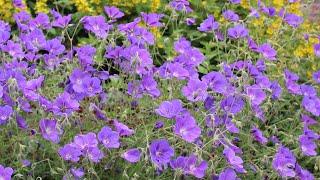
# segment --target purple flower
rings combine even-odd
[[[55,120],[45,119],[41,119],[39,123],[40,132],[42,133],[43,138],[50,141],[54,143],[59,143],[60,139],[60,135],[62,134],[62,131],[58,129],[57,125],[57,121]]]
[[[218,93],[225,94],[230,94],[233,88],[230,84],[226,78],[222,73],[213,71],[214,72],[211,72],[202,77],[202,81],[205,82],[208,86],[210,88],[214,91]]]
[[[205,176],[206,170],[208,167],[208,165],[206,161],[197,162],[199,161],[195,155],[190,155],[192,156],[184,157],[185,156],[180,156],[176,159],[175,160],[171,160],[170,165],[173,169],[180,170],[182,170],[184,174],[189,174],[194,176],[198,178],[202,178]]]
[[[80,178],[84,176],[85,174],[83,168],[76,168],[72,167],[70,170],[73,176],[77,178]]]
[[[310,125],[318,124],[316,123],[318,122],[309,116],[304,114],[302,114],[301,117],[301,121],[303,122],[306,127],[308,127]]]
[[[320,136],[311,130],[306,127],[304,127],[304,129],[303,134],[299,136],[299,139],[300,147],[304,155],[305,154],[307,156],[313,156],[317,155],[317,150],[316,152],[317,146],[315,142],[316,141],[320,138]]]
[[[159,129],[163,127],[164,126],[164,122],[160,120],[158,120],[157,122],[156,120],[154,127],[155,129]]]
[[[139,46],[146,44],[153,45],[154,43],[154,35],[145,28],[139,27],[134,27],[133,32],[128,35],[128,39],[130,40],[131,44]]]
[[[249,32],[247,28],[245,28],[245,26],[240,24],[235,26],[231,28],[230,28],[227,30],[228,34],[228,36],[234,39],[244,38],[248,36],[249,34]]]
[[[150,145],[149,149],[152,162],[156,165],[159,170],[162,170],[166,168],[168,163],[169,163],[172,156],[174,156],[174,149],[170,146],[169,142],[165,139],[159,139],[157,140],[153,140]]]
[[[5,52],[6,52],[11,56],[14,58],[22,58],[24,57],[24,53],[21,45],[17,43],[15,43],[11,40],[7,41],[7,44],[2,46],[1,49]]]
[[[176,123],[173,128],[174,133],[179,136],[186,141],[190,143],[194,142],[201,134],[201,128],[196,124],[196,120],[188,113],[185,114],[176,118]]]
[[[61,157],[65,160],[68,161],[77,162],[79,161],[82,154],[81,150],[72,144],[66,144],[66,145],[60,148],[58,152]]]
[[[92,77],[94,78],[90,78],[84,81],[83,86],[85,90],[85,94],[90,97],[92,97],[102,92],[102,88],[100,79],[96,77]]]
[[[205,82],[201,81],[198,79],[190,79],[188,82],[188,84],[182,88],[182,93],[189,101],[193,102],[204,101],[206,98],[208,94],[207,93],[207,85]]]
[[[312,173],[311,174],[308,170],[302,169],[302,167],[298,164],[296,164],[296,166],[295,170],[297,174],[295,175],[298,177],[300,178],[298,179],[305,180],[313,180],[315,179]]]
[[[275,99],[279,99],[282,93],[282,89],[280,85],[277,81],[273,81],[270,87],[270,88],[272,92],[272,99],[277,100]]]
[[[241,2],[241,0],[229,0],[230,3],[235,4],[240,4]]]
[[[98,140],[103,143],[104,146],[109,149],[112,148],[118,148],[120,147],[119,134],[118,132],[112,131],[112,129],[107,126],[104,126],[98,134]]]
[[[184,109],[180,100],[176,99],[169,101],[163,101],[160,105],[155,111],[157,114],[161,116],[166,118],[171,119],[179,115]]]
[[[186,17],[185,22],[188,26],[194,25],[196,22],[195,18],[187,18]]]
[[[22,0],[12,0],[12,2],[14,6],[14,7],[18,8],[22,8],[20,9],[25,8],[25,6]]]
[[[143,20],[147,26],[154,27],[159,27],[163,26],[163,23],[160,22],[161,18],[165,16],[163,14],[151,13],[146,13],[142,12],[141,15]]]
[[[126,160],[131,163],[135,163],[139,161],[141,157],[141,153],[139,149],[135,148],[134,149],[130,149],[125,152],[120,156]]]
[[[86,154],[90,161],[97,163],[100,162],[100,161],[104,156],[103,152],[97,147],[89,147]]]
[[[169,3],[171,7],[177,11],[182,11],[187,13],[192,12],[192,9],[190,8],[190,4],[188,0],[173,0]]]
[[[260,143],[262,144],[266,144],[268,141],[268,139],[264,137],[264,136],[261,130],[254,126],[251,130],[251,133],[254,139]]]
[[[302,105],[305,109],[307,111],[311,113],[315,116],[320,116],[320,98],[316,97],[304,96],[303,100],[302,101]]]
[[[217,29],[219,28],[219,23],[217,22],[215,22],[214,17],[211,15],[209,15],[208,18],[203,21],[200,25],[200,27],[198,27],[198,30],[204,32],[212,32]]]
[[[263,12],[269,16],[271,16],[271,17],[276,15],[276,9],[273,7],[264,7],[261,9],[262,11]]]
[[[5,106],[0,106],[0,125],[2,125],[6,124],[8,119],[9,119],[13,112],[13,111],[12,107],[8,105],[3,105]]]
[[[152,96],[153,97],[159,97],[161,94],[160,90],[157,87],[157,82],[153,77],[152,75],[145,75],[142,77],[141,84],[141,85],[145,92],[146,93]]]
[[[239,16],[233,11],[231,10],[227,10],[223,12],[223,14],[224,18],[230,21],[235,22],[239,20]]]
[[[256,105],[260,105],[266,98],[266,94],[262,88],[257,85],[254,85],[246,87],[246,92],[251,102],[251,104]]]
[[[73,99],[71,95],[69,93],[65,92],[61,94],[55,99],[54,103],[57,108],[55,110],[54,108],[54,113],[58,115],[65,116],[65,115],[69,115],[73,112],[79,109],[80,105],[78,101]]]
[[[62,54],[65,50],[65,46],[61,44],[61,39],[59,38],[56,38],[46,41],[46,43],[43,48],[44,50],[49,51],[47,52],[51,55],[55,55],[56,56]]]
[[[105,12],[111,20],[115,20],[120,18],[124,16],[124,13],[120,11],[117,7],[111,6],[105,6],[104,9]]]
[[[85,92],[85,88],[84,86],[85,82],[87,82],[91,77],[91,75],[87,72],[85,72],[79,69],[74,69],[69,77],[70,81],[72,85],[73,90],[78,93],[83,93]]]
[[[7,180],[11,180],[11,177],[14,172],[14,170],[10,167],[4,167],[4,166],[0,164],[0,179]]]
[[[78,48],[75,48],[76,52],[77,52],[77,56],[82,67],[86,67],[87,65],[91,65],[93,64],[93,60],[94,56],[96,53],[96,49],[90,45],[85,45]]]
[[[319,85],[320,83],[320,70],[318,70],[318,71],[313,73],[313,77],[314,81],[318,83]]]
[[[116,132],[118,132],[120,136],[132,136],[130,135],[134,134],[134,130],[130,129],[129,127],[122,123],[116,120],[113,120],[113,125],[115,126],[116,130]]]
[[[225,147],[223,151],[223,153],[227,160],[230,165],[238,172],[242,173],[246,172],[246,171],[243,166],[243,160],[238,156],[236,156],[235,151],[233,149],[229,147]]]
[[[288,23],[291,27],[296,28],[303,22],[303,18],[295,14],[291,14],[289,13],[284,16],[284,21]]]
[[[242,98],[243,97],[237,96],[228,96],[221,101],[220,105],[223,110],[231,114],[237,115],[236,114],[240,112],[241,112],[244,107],[245,103]]]
[[[106,38],[108,34],[108,32],[112,27],[113,26],[105,22],[105,18],[103,16],[99,15],[100,16],[85,16],[82,20],[84,27],[86,30],[91,32],[95,34],[97,37],[102,38]]]
[[[19,128],[23,129],[27,129],[28,128],[28,124],[27,123],[23,117],[17,114],[16,115],[16,121]]]
[[[11,29],[9,24],[1,20],[0,21],[0,44],[5,43],[6,41],[10,39],[10,33]]]
[[[92,148],[97,147],[98,143],[98,141],[95,133],[89,132],[90,133],[78,135],[74,137],[73,145],[79,149],[83,152],[85,152],[90,148]]]
[[[258,49],[258,52],[262,54],[264,58],[268,59],[269,60],[276,60],[277,52],[277,51],[273,49],[271,45],[269,43],[265,43],[261,45],[260,45]]]
[[[280,146],[277,151],[277,152],[274,157],[272,164],[272,167],[278,172],[281,177],[295,177],[296,175],[295,169],[296,163],[296,159],[293,153],[287,148],[283,146]]]
[[[54,10],[52,10],[50,11],[54,18],[53,23],[52,21],[52,25],[53,27],[66,28],[70,22],[72,17],[72,15],[70,14],[66,16],[63,16],[58,12]]]
[[[315,56],[320,57],[320,42],[319,44],[315,44],[314,47],[314,52]]]
[[[219,176],[218,180],[237,180],[237,175],[233,169],[231,168],[227,168],[219,174]]]

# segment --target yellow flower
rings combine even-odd
[[[240,4],[243,8],[248,9],[250,8],[249,1],[250,0],[241,0],[241,3]]]
[[[151,10],[152,12],[156,12],[160,6],[161,1],[159,0],[153,0],[151,4]]]
[[[291,3],[288,8],[287,10],[289,13],[293,13],[301,16],[302,14],[303,16],[301,9],[301,4],[298,2],[294,3]]]
[[[45,13],[49,13],[49,9],[47,5],[47,0],[40,0],[36,2],[35,7],[36,13],[41,13],[39,12]]]
[[[273,0],[273,4],[277,10],[283,7],[284,5],[284,0]]]

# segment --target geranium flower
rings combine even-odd
[[[173,128],[174,133],[179,136],[186,141],[190,143],[195,141],[200,135],[201,133],[201,128],[196,124],[196,120],[188,113],[184,113],[186,114],[177,117],[176,119],[176,123]]]
[[[198,79],[190,79],[188,82],[188,84],[182,88],[182,93],[188,100],[192,102],[203,101],[205,100],[208,94],[207,93],[207,85],[205,82],[201,81]]]
[[[90,32],[94,33],[97,37],[102,38],[106,38],[108,34],[108,32],[112,27],[113,26],[105,22],[105,18],[103,16],[99,15],[100,16],[87,16],[83,17],[82,21],[85,29]]]
[[[157,109],[155,109],[155,112],[159,115],[166,118],[171,119],[179,115],[184,109],[180,100],[176,99],[169,101],[163,101]]]
[[[214,17],[211,15],[209,15],[200,25],[200,27],[198,27],[198,30],[204,32],[214,32],[215,29],[216,31],[219,27],[219,23],[217,22],[215,22]]]
[[[240,24],[235,26],[231,28],[230,28],[227,30],[228,34],[228,36],[234,39],[244,38],[248,36],[249,34],[249,32],[247,28],[245,28],[245,26]]]
[[[57,121],[55,120],[45,119],[41,119],[39,123],[40,132],[42,133],[43,138],[50,141],[54,143],[59,143],[60,139],[60,135],[62,134],[62,131],[58,129],[57,125]]]
[[[126,160],[131,163],[135,163],[139,161],[141,157],[141,153],[139,149],[133,148],[135,149],[130,149],[125,152],[120,156]]]
[[[112,148],[119,148],[120,146],[119,137],[119,133],[114,131],[109,127],[108,126],[104,126],[98,134],[98,140],[103,143],[104,146],[109,149]]]
[[[278,172],[281,177],[295,177],[296,175],[295,169],[296,163],[296,159],[292,152],[287,148],[283,146],[280,146],[277,151],[277,152],[274,157],[272,164],[272,167]]]
[[[156,140],[153,140],[150,145],[149,149],[151,158],[151,161],[156,165],[159,170],[162,170],[166,168],[168,163],[170,162],[172,156],[174,156],[174,149],[170,146],[169,142],[165,139],[160,139]]]
[[[4,167],[4,166],[0,164],[0,179],[7,180],[11,180],[11,177],[14,172],[14,170],[10,167]]]

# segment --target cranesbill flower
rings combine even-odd
[[[263,12],[269,16],[271,16],[271,17],[276,15],[276,9],[273,7],[265,7],[261,8],[262,11]]]
[[[66,145],[60,148],[58,152],[59,154],[64,160],[73,162],[77,162],[81,159],[80,158],[83,154],[79,148],[78,148],[72,144],[66,144]]]
[[[103,152],[97,147],[89,147],[86,153],[86,155],[89,159],[91,161],[96,163],[100,162],[100,161],[104,156]]]
[[[27,123],[23,117],[17,114],[16,115],[16,121],[19,128],[23,129],[27,129],[28,128],[28,124]]]
[[[231,168],[227,168],[219,174],[219,176],[218,180],[237,180],[237,175],[233,169]]]
[[[295,167],[296,175],[297,177],[302,180],[313,180],[315,179],[312,173],[307,170],[303,169],[302,168],[299,164],[296,164],[296,169]]]
[[[80,64],[82,67],[86,67],[87,65],[91,65],[93,64],[93,60],[94,56],[96,53],[96,49],[90,45],[86,45],[76,48],[75,49],[77,53],[77,56],[79,60]]]
[[[74,140],[72,144],[83,152],[85,152],[90,148],[97,147],[98,145],[98,141],[95,133],[89,132],[90,133],[78,135],[74,137]]]
[[[200,163],[195,155],[190,155],[192,156],[183,157],[185,156],[180,156],[176,159],[175,160],[171,160],[170,165],[173,169],[180,170],[182,170],[184,174],[191,175],[192,175],[198,178],[202,178],[205,176],[206,170],[208,167],[208,165],[206,161],[201,161]]]
[[[315,97],[305,96],[304,97],[302,101],[302,105],[305,109],[307,111],[311,113],[315,116],[320,116],[320,99],[319,97]]]
[[[283,146],[280,146],[277,151],[277,152],[274,157],[272,164],[272,167],[278,172],[281,177],[295,177],[296,175],[295,169],[296,163],[296,159],[293,153],[287,148]]]
[[[188,13],[194,11],[190,8],[190,4],[188,0],[172,0],[169,4],[171,7],[177,11],[182,11]]]
[[[131,33],[127,36],[131,44],[139,46],[147,44],[152,45],[154,44],[154,35],[145,28],[139,27],[134,27],[133,32]]]
[[[257,85],[254,85],[246,87],[246,92],[249,98],[251,103],[254,105],[260,105],[266,98],[266,94],[262,88]]]
[[[163,26],[163,23],[160,22],[161,18],[164,17],[164,14],[150,13],[146,13],[142,12],[141,15],[143,20],[147,26],[154,27],[159,27]]]
[[[299,76],[295,73],[292,72],[287,69],[285,69],[284,73],[286,81],[295,81],[299,80]]]
[[[241,0],[229,0],[230,3],[235,4],[240,4],[241,2]]]
[[[8,119],[9,119],[13,112],[13,111],[12,107],[8,105],[3,105],[5,106],[0,106],[0,125],[6,124]]]
[[[153,97],[159,97],[161,94],[160,90],[157,87],[157,82],[153,77],[152,75],[144,75],[142,78],[141,82],[141,86],[142,86],[145,92],[146,93]]]
[[[52,25],[53,27],[66,28],[70,22],[72,17],[72,15],[70,14],[66,16],[63,16],[58,12],[54,10],[52,10],[50,11],[54,18],[53,23],[52,21]]]
[[[174,50],[179,53],[182,54],[186,53],[191,47],[192,49],[191,42],[186,39],[187,38],[181,37],[179,40],[174,42]]]
[[[310,85],[303,84],[301,85],[300,86],[302,94],[302,95],[307,96],[313,97],[317,96],[317,90],[315,89],[316,88]]]
[[[79,178],[83,177],[85,175],[84,171],[82,167],[78,168],[76,168],[72,167],[70,170],[70,171],[74,177]]]
[[[196,124],[196,120],[188,113],[185,114],[176,118],[176,123],[173,128],[174,133],[176,134],[186,141],[190,143],[195,141],[201,134],[201,128]]]
[[[318,70],[318,71],[313,73],[313,77],[314,81],[318,83],[319,85],[320,83],[320,70]]]
[[[314,52],[315,56],[320,57],[320,42],[319,44],[316,44],[312,47],[314,48]]]
[[[130,136],[134,134],[134,130],[129,128],[129,127],[122,123],[116,120],[113,120],[113,125],[115,126],[116,132],[118,132],[120,136]]]
[[[309,116],[304,114],[301,115],[301,120],[307,128],[310,124],[311,125],[317,124],[317,121]]]
[[[158,139],[152,141],[149,148],[151,159],[151,160],[157,167],[160,170],[166,169],[168,163],[170,162],[172,156],[173,158],[174,154],[174,149],[170,146],[169,142],[165,139]]]
[[[246,172],[246,171],[243,166],[243,159],[242,161],[241,157],[237,156],[236,155],[235,151],[231,148],[229,147],[225,147],[223,151],[223,153],[227,160],[230,165],[238,172],[242,173]]]
[[[157,109],[155,109],[155,112],[159,115],[163,117],[168,118],[170,119],[180,115],[179,114],[184,110],[184,109],[180,100],[176,99],[169,101],[163,101]]]
[[[11,167],[4,167],[4,166],[0,164],[0,179],[7,180],[11,180],[11,177],[14,171]]]
[[[279,99],[282,93],[282,89],[280,85],[277,81],[273,81],[270,87],[270,88],[272,92],[272,99],[277,100],[275,99]]]
[[[112,21],[116,21],[115,20],[120,18],[124,16],[124,13],[120,11],[117,7],[111,6],[105,6],[104,9],[105,12]]]
[[[5,52],[6,52],[11,56],[14,58],[22,58],[24,57],[24,53],[22,47],[19,43],[16,43],[11,40],[9,40],[6,45],[3,45],[1,49]]]
[[[63,115],[61,116],[69,115],[73,112],[79,109],[80,105],[78,101],[72,98],[72,97],[69,93],[65,92],[64,92],[61,94],[55,99],[54,104],[56,105],[57,109],[54,109],[54,113],[58,115]]]
[[[316,133],[306,127],[304,127],[304,129],[303,134],[299,136],[299,139],[300,147],[304,155],[305,154],[307,156],[313,156],[317,155],[317,150],[316,152],[317,146],[318,145],[314,142],[317,141],[320,137],[317,133]]]
[[[206,83],[207,84],[209,88],[218,93],[227,94],[228,94],[228,89],[233,89],[229,86],[231,86],[226,78],[222,73],[213,71],[209,73],[202,77],[202,81]]]
[[[223,14],[224,18],[230,21],[235,22],[239,20],[239,16],[233,11],[231,10],[227,10],[223,12]]]
[[[264,137],[264,136],[261,130],[254,126],[251,130],[251,133],[254,139],[260,143],[262,144],[266,144],[268,141],[268,139]]]
[[[131,149],[130,149],[123,153],[121,156],[123,158],[129,162],[131,163],[135,163],[139,161],[141,157],[141,153],[139,149],[135,148]]]
[[[295,14],[291,14],[289,13],[284,16],[284,21],[288,23],[291,27],[296,28],[301,24],[302,24],[303,20],[303,18]]]
[[[245,28],[245,26],[240,24],[235,26],[231,28],[230,28],[227,30],[228,34],[228,36],[234,39],[244,38],[248,36],[249,34],[249,32],[247,28]]]
[[[104,146],[109,149],[112,148],[118,148],[120,147],[119,134],[118,132],[112,131],[112,129],[110,127],[106,126],[101,129],[101,130],[98,134],[98,140],[103,143]]]
[[[29,22],[29,26],[30,30],[33,30],[35,28],[46,29],[50,29],[51,27],[50,20],[48,15],[44,13],[38,13],[36,17],[35,18],[30,20]]]
[[[221,101],[220,105],[223,110],[228,113],[236,115],[237,113],[241,112],[244,107],[245,103],[242,97],[238,96],[228,96]]]
[[[11,29],[9,24],[1,20],[0,21],[0,44],[1,44],[7,41],[7,39],[8,41],[10,37],[10,33]]]
[[[196,23],[196,19],[194,18],[187,18],[186,17],[185,22],[188,26],[194,25]]]
[[[193,102],[204,101],[206,98],[208,94],[207,93],[207,85],[205,82],[201,81],[198,79],[190,79],[188,82],[188,84],[182,88],[182,93],[189,101]]]
[[[93,77],[88,79],[83,82],[84,91],[87,96],[92,97],[102,92],[102,88],[100,79],[96,77]]]
[[[200,27],[198,27],[198,30],[204,32],[212,32],[217,29],[219,28],[219,23],[215,21],[213,16],[211,15],[209,15],[208,18],[203,21],[200,25]]]
[[[265,43],[261,45],[260,45],[258,49],[258,52],[262,54],[263,57],[269,60],[276,60],[277,52],[277,51],[273,49],[271,45],[269,43]]]
[[[108,34],[108,32],[112,27],[113,26],[105,22],[105,18],[103,16],[99,15],[100,16],[85,16],[82,20],[84,27],[86,30],[91,32],[95,34],[97,37],[102,38],[106,38]]]
[[[62,131],[58,129],[57,125],[57,121],[55,120],[45,119],[41,119],[39,123],[40,132],[42,133],[43,138],[50,141],[54,143],[59,143],[60,139],[60,135],[62,134]]]
[[[47,51],[48,51],[50,55],[56,55],[54,56],[62,54],[65,50],[65,46],[61,44],[61,39],[59,38],[54,38],[52,39],[47,41],[43,48]]]

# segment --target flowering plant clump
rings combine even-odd
[[[104,14],[94,14],[89,11],[82,16],[61,12],[57,8],[33,15],[24,9],[14,14],[14,25],[0,19],[0,135],[0,179],[161,179],[214,179],[225,180],[248,179],[292,179],[311,180],[320,178],[319,134],[320,130],[320,67],[318,62],[320,57],[320,31],[306,20],[299,8],[300,2],[293,0],[287,1],[275,0],[270,3],[259,1],[253,4],[240,0],[230,0],[214,3],[219,8],[213,13],[205,5],[186,0],[171,0],[161,12],[141,12],[135,17],[129,18],[125,12],[112,4],[101,6]],[[16,7],[25,7],[25,1],[13,1]],[[38,1],[38,8],[46,3]],[[79,5],[87,1],[76,1]]]

